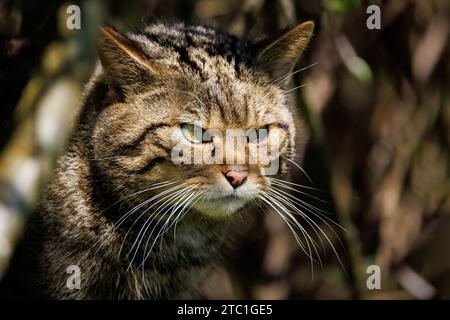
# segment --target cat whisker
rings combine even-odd
[[[295,192],[306,196],[310,198],[318,201],[324,203],[328,204],[328,201],[325,200],[317,197],[308,193],[297,189],[290,186],[277,181],[272,180],[271,183],[285,189],[287,189]]]
[[[289,203],[285,201],[282,202],[283,199],[280,198],[274,194],[267,193],[267,198],[272,201],[282,210],[286,213],[289,218],[302,232],[302,234],[307,236],[312,245],[315,254],[317,258],[317,262],[315,259],[312,261],[318,263],[321,267],[322,265],[321,257],[318,251],[316,246],[318,245],[316,241],[309,234],[299,221],[295,218],[293,214],[285,205],[286,203],[289,207]],[[305,220],[312,228],[318,237],[318,238],[321,243],[322,248],[324,251],[324,245],[321,238],[318,235],[317,231],[305,218]],[[299,215],[303,218],[305,217]],[[312,253],[309,254],[312,255]]]
[[[165,213],[166,215],[170,210],[169,216],[161,227],[158,233],[155,237],[153,242],[146,255],[148,245],[154,231],[159,223],[159,221],[152,230],[145,245],[143,252],[143,258],[142,263],[137,268],[141,267],[143,277],[144,275],[144,269],[145,263],[152,251],[154,246],[159,238],[161,239],[160,246],[160,254],[162,251],[162,244],[163,236],[170,228],[173,223],[173,221],[168,229],[167,226],[171,220],[171,218],[175,215],[178,208],[183,207],[179,214],[183,212],[185,206],[184,203],[188,203],[193,193],[192,190],[187,190],[187,192],[183,193],[179,198]],[[184,198],[186,194],[190,195],[180,203],[180,200]]]
[[[181,204],[182,206],[181,210],[180,211],[177,215],[172,223],[165,229],[163,233],[165,233],[174,225],[176,226],[178,219],[180,218],[180,221],[181,220],[187,210],[188,206],[192,200],[194,198],[198,196],[199,192],[192,192],[192,194],[188,196],[186,200]]]
[[[316,62],[307,66],[294,71],[289,74],[286,75],[278,78],[271,82],[271,84],[274,84],[279,85],[287,79],[298,73],[306,70],[310,68],[319,64],[320,64],[320,62]]]
[[[180,188],[186,184],[182,183],[166,190],[144,201],[140,204],[129,211],[119,219],[116,223],[116,224],[120,225],[125,220],[132,214],[148,203],[157,199],[165,195],[166,194],[176,190]]]
[[[284,196],[289,198],[294,202],[303,208],[310,211],[313,215],[318,215],[319,218],[322,218],[327,220],[332,223],[336,226],[347,232],[347,230],[339,224],[328,217],[326,214],[330,214],[331,213],[321,209],[320,209],[304,201],[285,191],[280,189],[276,190],[272,189],[272,191],[276,191]]]
[[[184,208],[184,204],[190,200],[194,194],[193,190],[189,190],[189,192],[187,192],[180,197],[175,204],[171,207],[171,211],[169,214],[169,216],[164,224],[160,229],[158,233],[155,238],[155,242],[160,236],[162,241],[162,236],[167,232],[176,220],[176,218],[170,223],[171,220],[174,215],[179,216],[177,215],[182,213],[182,209],[179,213],[176,212],[180,208]],[[145,252],[147,247],[148,241],[147,242],[144,251]],[[150,252],[152,248],[154,244],[153,244],[150,250]]]
[[[168,186],[178,182],[179,181],[168,182],[170,181],[165,181],[161,182],[158,182],[150,185],[149,187],[139,191],[135,192],[120,199],[112,204],[102,211],[102,213],[113,207],[115,205],[127,199],[134,197],[138,195],[149,191],[154,190]],[[109,235],[109,233],[108,233],[106,234],[105,234],[97,240],[89,250],[89,251],[94,247],[101,241],[103,242],[97,247],[96,252],[97,253],[99,249],[103,246],[106,240],[105,237]],[[118,226],[113,229],[113,231],[117,230]]]
[[[345,246],[337,232],[334,229],[326,220],[330,221],[334,225],[340,228],[344,231],[348,231],[346,229],[336,222],[324,215],[320,212],[314,212],[313,209],[319,210],[312,205],[310,209],[308,206],[303,206],[302,202],[306,205],[309,205],[301,200],[300,204],[297,199],[291,195],[285,192],[286,196],[279,194],[283,201],[283,202],[290,203],[290,207],[296,212],[306,219],[311,221],[315,226],[316,224],[309,216],[304,213],[291,202],[293,201],[299,205],[312,215],[317,218],[329,228],[335,237],[338,241],[342,249],[345,250]],[[321,232],[325,237],[327,241],[331,246],[338,260],[344,271],[346,271],[344,266],[338,254],[328,236],[324,233],[322,229],[317,226]],[[276,189],[270,191],[277,193]],[[287,196],[290,196],[294,199],[289,199]],[[282,191],[281,189],[277,191]]]
[[[300,215],[306,220],[313,224],[322,234],[330,245],[340,264],[345,271],[344,265],[340,258],[340,257],[331,241],[324,231],[317,225],[315,221],[297,207],[296,208],[295,203],[316,217],[328,227],[332,232],[338,240],[341,246],[345,249],[345,247],[341,240],[339,236],[334,229],[326,220],[345,231],[347,230],[336,222],[332,220],[321,212],[321,210],[313,206],[302,200],[297,198],[290,194],[280,189],[277,190],[270,187],[269,192],[273,195],[277,195],[283,203],[285,203],[292,209]]]
[[[137,219],[135,219],[133,223],[129,228],[123,239],[122,244],[119,250],[118,256],[117,258],[119,259],[123,246],[128,235],[131,231],[135,224],[140,220],[142,216],[144,216],[146,212],[154,206],[163,201],[165,201],[160,207],[167,203],[171,199],[167,200],[167,199],[171,197],[173,194],[173,192],[176,192],[184,186],[186,184],[181,184],[164,191],[146,200],[138,206],[140,207],[138,208],[135,207],[134,212],[135,212],[144,205],[145,205],[159,198],[162,198],[157,201],[151,204],[147,209],[142,212],[141,213]],[[154,213],[148,217],[151,218],[154,214]]]
[[[178,224],[190,210],[198,201],[203,201],[204,199],[204,194],[201,193],[203,192],[197,192],[193,199],[191,199],[190,203],[185,204],[183,208],[177,216],[174,221],[174,242],[176,242],[176,229]],[[171,226],[169,226],[168,230],[169,230]],[[148,254],[146,258],[147,259],[148,258]]]
[[[306,70],[320,63],[321,62],[316,62],[304,67],[296,70],[290,73],[277,78],[273,80],[268,84],[270,85],[274,85],[279,86],[286,80],[296,74]],[[302,87],[303,85],[302,86],[296,87],[290,90],[284,91],[282,92],[287,93],[288,93]],[[268,90],[267,91],[263,97],[264,99],[268,97],[271,93],[271,92],[272,91]]]
[[[144,254],[144,257],[139,267],[142,267],[142,273],[144,269],[144,264],[150,255],[157,240],[160,239],[160,253],[162,250],[162,243],[164,234],[166,234],[175,223],[175,226],[179,216],[185,212],[188,204],[189,204],[192,198],[198,194],[190,190],[190,194],[180,203],[179,201],[171,207],[171,212],[169,216],[164,224],[160,229],[146,255],[148,245],[151,238],[151,233],[148,239],[143,250]],[[176,216],[170,224],[169,223],[171,219],[174,214],[176,214]],[[181,208],[180,212],[176,213],[179,207]]]
[[[296,90],[304,87],[310,84],[308,83],[306,83],[295,87],[288,90],[283,91],[283,93],[287,94],[288,93],[292,92]]]
[[[167,203],[159,210],[158,211],[151,214],[144,222],[140,230],[138,235],[135,239],[131,249],[128,251],[127,256],[130,256],[131,252],[132,252],[134,247],[135,247],[133,256],[129,259],[129,263],[127,269],[126,267],[126,271],[127,273],[130,269],[139,250],[140,245],[145,236],[147,230],[150,226],[153,221],[153,218],[156,218],[158,214],[166,208],[171,205],[170,200],[169,198],[168,203]],[[158,221],[158,223],[162,220],[161,216]]]
[[[178,185],[174,187],[173,187],[158,194],[144,201],[129,211],[123,216],[119,219],[118,223],[118,225],[116,221],[116,228],[120,226],[127,218],[136,212],[141,208],[151,202],[159,198],[161,198],[161,199],[153,203],[149,208],[163,201],[169,197],[170,197],[171,193],[174,192],[179,189],[182,188],[182,185]],[[130,228],[129,231],[136,224],[145,213],[147,211],[144,211],[144,212],[140,214],[138,218],[134,220],[134,222]],[[125,237],[125,239],[128,234],[128,231]]]
[[[293,214],[296,214],[302,218],[312,229],[321,243],[322,249],[325,253],[325,249],[324,244],[321,238],[314,225],[309,221],[310,219],[307,215],[297,208],[295,206],[289,199],[285,199],[279,194],[275,192],[272,188],[267,191],[267,192],[273,199],[277,199],[277,200],[290,208],[294,210]]]
[[[266,194],[263,195],[265,196],[260,195],[259,198],[269,206],[284,220],[291,231],[294,237],[301,249],[310,259],[311,263],[311,269],[313,274],[313,267],[314,259],[312,256],[312,252],[310,243],[307,236],[305,236],[303,227],[299,228],[298,225],[294,225],[301,231],[304,236],[308,250],[308,252],[306,249],[302,241],[299,237],[297,233],[293,228],[294,227],[290,224],[293,223],[288,219],[285,216],[272,202],[267,199],[266,198]]]
[[[157,209],[156,213],[159,214],[164,210],[170,205],[171,205],[160,217],[156,223],[151,231],[148,239],[150,239],[158,225],[159,225],[164,218],[170,219],[165,216],[173,207],[177,205],[180,200],[190,191],[191,186],[186,187],[179,191],[166,201],[167,204],[163,204],[161,209]],[[148,229],[153,221],[153,213],[152,216],[148,218],[144,224],[141,228],[132,247],[128,253],[129,255],[138,241],[134,254],[126,271],[128,271],[132,264],[136,256],[143,238],[144,239]],[[177,201],[173,204],[171,204],[172,201]],[[148,211],[149,209],[144,210]],[[145,249],[144,254],[145,256]]]
[[[329,192],[325,190],[309,186],[292,182],[290,181],[285,180],[272,177],[267,177],[270,181],[275,183],[277,182],[283,184],[285,184],[301,188],[315,191],[326,194],[329,194]]]
[[[128,229],[126,233],[123,238],[117,257],[118,261],[120,259],[120,255],[123,249],[123,247],[129,234],[133,229],[133,228],[136,224],[145,214],[148,210],[157,204],[163,201],[165,201],[164,203],[166,203],[171,200],[167,200],[172,196],[171,194],[167,194],[159,200],[152,204],[142,212],[141,213]],[[151,218],[157,214],[155,212],[151,214],[147,218],[144,223],[145,225],[146,221],[153,219]],[[131,251],[133,247],[132,247],[130,251]],[[163,203],[162,205],[160,206],[164,205]]]
[[[134,259],[137,254],[140,244],[148,228],[151,224],[153,217],[156,216],[163,211],[166,207],[170,205],[172,200],[183,194],[188,188],[184,187],[183,189],[177,191],[173,194],[168,195],[165,199],[168,199],[164,203],[160,205],[156,211],[151,214],[146,220],[140,230],[127,255],[128,257],[134,249],[135,245],[136,247],[134,254],[126,271],[128,271],[131,266]],[[143,211],[141,215],[142,216],[156,204],[151,204],[153,205]],[[162,214],[159,219],[157,224],[161,221],[164,216]],[[132,229],[130,228],[129,232]],[[122,244],[123,245],[124,241]],[[119,253],[120,255],[120,250]]]
[[[192,200],[190,205],[189,206],[181,216],[180,218],[177,217],[176,221],[175,219],[174,234],[174,241],[176,241],[176,228],[178,223],[181,222],[181,221],[185,215],[197,202],[201,200],[204,196],[201,192],[198,192],[197,195],[198,195],[195,200]]]
[[[302,167],[297,163],[288,157],[284,157],[284,159],[285,159],[291,163],[299,169],[306,177],[311,184],[314,185],[314,184],[311,178],[310,177]]]
[[[107,211],[109,209],[115,205],[125,200],[143,193],[154,190],[166,187],[172,185],[176,183],[179,183],[179,181],[174,181],[168,182],[170,181],[166,181],[162,182],[158,182],[150,185],[149,187],[139,191],[135,192],[120,199],[115,202],[102,211],[103,212]]]

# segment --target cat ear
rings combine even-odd
[[[122,93],[137,92],[143,85],[149,81],[151,76],[156,73],[140,47],[138,42],[111,28],[107,27],[102,27],[99,39],[97,46],[97,50],[102,67],[105,73],[106,80],[113,89],[118,90]]]
[[[313,33],[314,28],[314,24],[311,20],[307,22],[301,23],[288,27],[281,35],[270,41],[257,51],[257,55],[256,57],[258,66],[268,72],[274,79],[281,80],[286,77],[282,82],[286,83],[289,79],[288,75],[291,73],[299,57],[307,45]]]

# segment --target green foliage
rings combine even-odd
[[[344,14],[348,12],[361,6],[361,1],[359,0],[328,0],[326,3],[326,9],[329,13],[336,14]]]

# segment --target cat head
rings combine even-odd
[[[283,158],[294,150],[295,127],[289,95],[285,89],[297,60],[310,39],[314,26],[311,21],[287,28],[279,37],[252,43],[205,27],[177,25],[153,25],[139,33],[121,33],[110,28],[103,28],[98,47],[102,71],[102,81],[108,86],[110,103],[100,111],[93,129],[91,151],[94,158],[106,160],[96,165],[114,193],[121,197],[140,192],[152,192],[154,202],[160,201],[153,209],[161,208],[186,209],[191,206],[198,211],[210,215],[231,215],[269,186],[268,169],[274,175],[283,169]],[[129,204],[142,203],[142,198],[132,197]]]

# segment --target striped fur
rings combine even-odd
[[[279,132],[283,140],[280,156],[294,149],[295,127],[289,98],[284,91],[284,76],[288,75],[312,33],[312,22],[290,28],[278,38],[254,43],[202,26],[155,24],[138,33],[121,33],[109,28],[103,29],[98,48],[101,63],[87,86],[84,105],[75,131],[64,153],[59,160],[55,174],[36,213],[28,223],[26,234],[15,257],[4,289],[17,296],[65,299],[127,299],[196,297],[197,288],[220,260],[229,240],[245,227],[252,215],[246,214],[249,197],[271,183],[261,173],[261,165],[247,165],[249,172],[248,181],[239,188],[240,200],[230,200],[230,186],[222,174],[228,165],[175,165],[170,160],[170,152],[174,146],[173,135],[180,131],[180,124],[201,121],[204,128],[258,128],[269,124],[270,132]],[[142,224],[133,225],[139,212],[116,229],[115,224],[123,214],[159,192],[155,190],[130,197],[113,206],[117,201],[160,181],[169,181],[188,184],[192,189],[203,193],[207,203],[196,206],[178,223],[176,238],[170,231],[150,254],[142,270],[140,263],[147,253],[140,247],[133,262],[126,253],[132,246]],[[68,265],[78,265],[81,270],[81,290],[71,290],[66,287]]]

